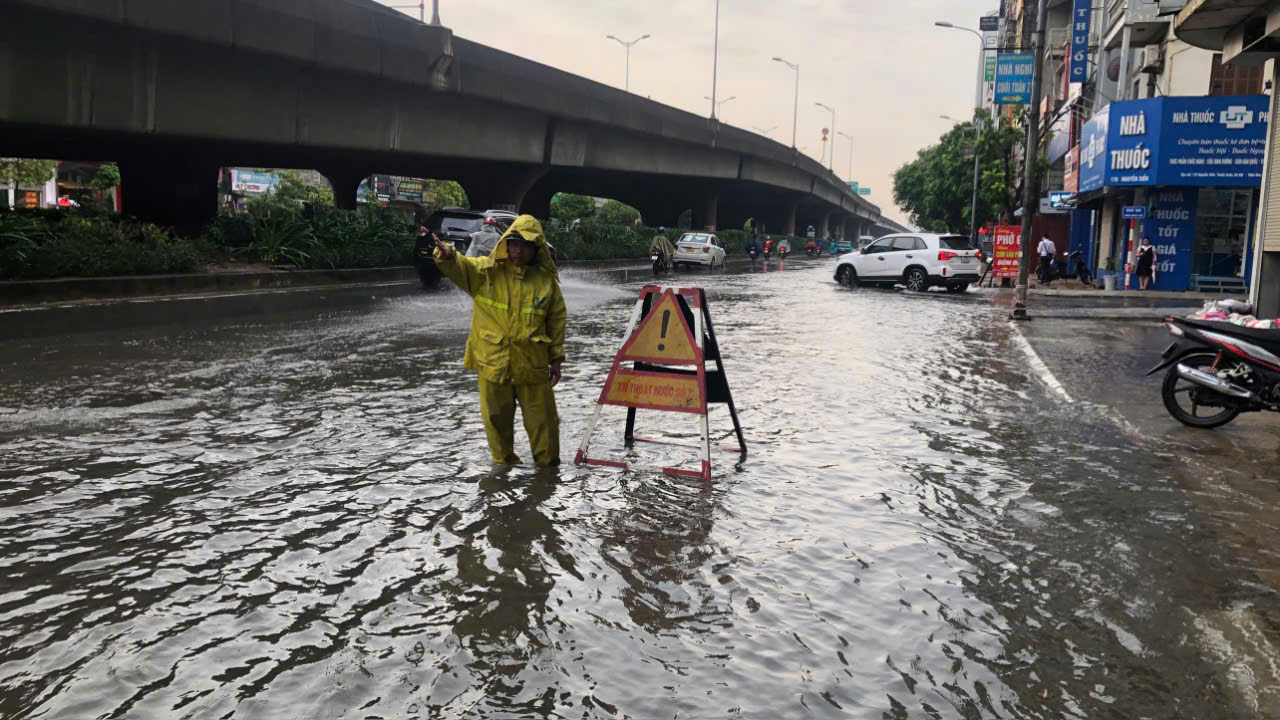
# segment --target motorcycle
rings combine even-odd
[[[805,251],[808,257],[815,257],[821,254],[821,248],[817,243],[811,242],[806,245]]]
[[[1160,363],[1150,370],[1147,376],[1166,371],[1162,386],[1162,399],[1170,415],[1185,425],[1198,428],[1214,428],[1227,424],[1244,412],[1271,411],[1280,413],[1280,331],[1248,328],[1224,322],[1169,318],[1165,322],[1174,341],[1164,352]],[[1200,414],[1203,409],[1212,410],[1207,414]]]
[[[657,250],[652,250],[651,255],[652,265],[654,276],[667,271],[667,265],[665,257],[663,253]]]
[[[748,251],[753,268],[756,263],[759,256],[760,252],[759,248],[755,246],[751,246]]]
[[[1074,262],[1075,273],[1068,271],[1068,277],[1075,277],[1081,282],[1088,285],[1093,285],[1093,277],[1091,271],[1083,260],[1081,251],[1077,250],[1068,254],[1068,266]]]

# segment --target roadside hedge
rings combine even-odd
[[[198,241],[176,236],[157,226],[112,214],[52,209],[18,210],[0,213],[0,279],[40,279],[73,276],[100,276],[181,273],[195,272],[201,269],[205,253]]]
[[[276,205],[260,207],[246,213],[218,216],[198,238],[182,237],[160,227],[116,214],[84,209],[47,209],[0,212],[0,280],[202,272],[211,264],[232,261],[291,266],[306,270],[412,265],[416,227],[395,211],[365,207],[351,212],[323,205],[307,208]],[[647,258],[649,244],[657,228],[584,222],[569,228],[547,221],[543,228],[566,262]],[[716,232],[730,256],[744,256],[750,236],[746,231],[731,229]],[[792,237],[793,252],[801,253],[807,239]],[[686,230],[669,229],[664,234],[674,243]]]

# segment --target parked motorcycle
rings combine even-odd
[[[1082,258],[1082,252],[1078,250],[1068,254],[1068,266],[1074,263],[1075,272],[1068,271],[1068,277],[1074,277],[1084,284],[1093,285],[1093,275],[1089,268]]]
[[[651,254],[652,265],[654,276],[667,271],[667,264],[663,253],[657,250],[652,250]]]
[[[1149,371],[1148,376],[1167,370],[1162,387],[1162,398],[1169,413],[1182,424],[1199,428],[1214,428],[1227,424],[1244,412],[1269,411],[1280,412],[1280,331],[1247,328],[1224,322],[1169,318],[1165,322],[1174,341],[1163,353],[1161,362]]]

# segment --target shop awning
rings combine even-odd
[[[1230,31],[1252,16],[1264,14],[1268,10],[1280,7],[1280,3],[1275,0],[1192,0],[1174,18],[1174,34],[1181,40],[1197,47],[1217,51],[1223,50],[1226,38]]]

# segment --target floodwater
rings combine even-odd
[[[459,368],[470,312],[462,295],[424,296],[409,288],[323,293],[265,313],[220,314],[219,300],[172,306],[182,322],[7,339],[0,347],[0,718],[1252,718],[1279,713],[1275,551],[1240,543],[1275,530],[1251,508],[1205,507],[1213,485],[1159,439],[1124,430],[1093,405],[1063,403],[1030,374],[1004,315],[987,297],[840,288],[825,261],[792,263],[785,273],[675,276],[705,286],[751,453],[716,455],[713,483],[599,469],[494,468],[488,461],[472,376]],[[567,378],[558,391],[565,459],[576,449],[640,286],[568,272],[564,284],[570,308]],[[636,432],[676,439],[697,437],[691,418],[641,412]],[[621,410],[609,408],[593,442],[593,454],[623,458]],[[636,459],[694,465],[686,448],[651,446],[635,450]],[[728,414],[717,408],[710,417],[717,438],[730,433]]]

